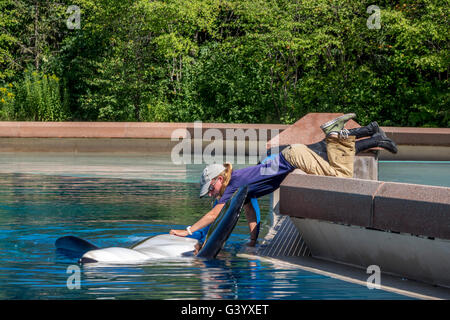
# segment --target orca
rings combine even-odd
[[[152,237],[150,237],[128,248],[120,247],[111,247],[91,250],[83,254],[80,260],[80,263],[90,263],[94,262],[120,264],[129,264],[142,263],[148,260],[180,257],[192,255],[198,242],[196,239],[189,238],[166,234],[162,234]]]
[[[163,234],[147,238],[135,244],[128,248],[120,247],[116,247],[100,248],[86,240],[73,236],[65,236],[57,239],[55,243],[57,250],[81,257],[78,261],[83,264],[92,263],[131,264],[144,263],[148,260],[194,256],[195,247],[199,242],[196,238],[183,237],[167,234]],[[222,248],[229,237],[239,219],[240,213],[247,195],[248,187],[246,186],[238,189],[231,198],[225,205],[209,229],[202,247],[196,256],[200,258],[210,259],[215,258]]]

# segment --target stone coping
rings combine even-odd
[[[178,129],[186,129],[194,138],[195,123],[145,122],[32,122],[10,121],[0,121],[0,138],[122,138],[145,139],[170,139],[173,132]],[[273,138],[272,134],[280,132],[279,144],[294,143],[314,143],[325,137],[318,126],[322,122],[341,114],[320,114],[312,113],[302,118],[295,125],[269,124],[240,124],[218,123],[201,123],[202,134],[209,129],[218,129],[226,139],[226,129],[243,130],[253,129],[258,133],[258,139],[269,140]],[[400,145],[450,146],[450,128],[418,128],[396,127],[382,127],[386,134]],[[354,127],[359,125],[351,120],[348,127]],[[261,136],[261,131],[266,131],[268,136]],[[318,125],[313,126],[311,121]]]
[[[444,239],[450,239],[450,188],[433,186],[343,178],[308,175],[289,174],[280,186],[280,214],[302,218],[307,218],[358,226],[393,232],[397,232]]]
[[[418,145],[425,146],[423,145],[434,146],[450,146],[450,128],[423,128],[401,127],[380,127],[385,131],[387,136],[395,141],[398,145]]]
[[[262,131],[268,131],[266,140],[272,138],[270,130],[274,131],[273,135],[277,134],[287,128],[289,125],[267,124],[239,124],[217,123],[180,123],[158,122],[5,122],[0,122],[0,138],[123,138],[146,139],[170,139],[174,131],[181,128],[179,137],[183,136],[183,129],[191,134],[191,138],[195,138],[194,131],[197,127],[202,130],[202,134],[209,129],[218,129],[226,138],[225,131],[228,129],[241,130],[254,130],[258,133]]]

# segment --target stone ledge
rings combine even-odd
[[[24,121],[0,121],[0,138],[170,138],[173,130],[184,129],[193,134],[195,123],[150,122],[46,122]],[[284,133],[277,137],[278,141],[272,140],[269,144],[278,145],[296,143],[310,144],[321,140],[325,137],[319,127],[322,123],[342,114],[338,113],[310,113],[292,125],[272,124],[240,124],[218,123],[201,123],[203,133],[206,129],[217,129],[224,134],[226,129],[261,130],[277,130]],[[450,146],[450,128],[420,128],[398,127],[382,127],[386,134],[400,145],[443,146]],[[360,126],[351,119],[347,124],[346,128],[352,128]],[[270,136],[266,139],[274,138]]]
[[[450,128],[426,128],[404,127],[382,127],[388,137],[392,139],[399,145],[418,145],[422,146],[426,145],[431,146],[450,146]]]
[[[294,217],[314,219],[376,229],[444,239],[450,239],[450,188],[399,183],[309,175],[301,175],[289,174],[280,186],[280,198],[279,202],[280,214],[288,215]]]
[[[446,239],[450,239],[450,188],[443,187],[419,185],[400,183],[386,182],[379,189],[374,199],[374,211],[372,227],[376,229],[389,230],[404,233],[408,233]]]
[[[310,175],[303,175],[289,174],[280,186],[280,214],[298,217],[314,219],[361,226],[369,226],[371,223],[372,204],[373,196],[382,183],[377,181],[357,179],[340,178]]]
[[[9,122],[5,121],[0,123],[0,138],[122,138],[170,139],[174,131],[178,129],[185,129],[194,138],[193,134],[196,127],[195,123],[143,122]],[[210,123],[201,123],[202,134],[209,129],[218,129],[225,138],[226,129],[240,130],[255,130],[259,133],[262,130],[280,132],[287,128],[287,125],[269,124],[244,124]],[[272,138],[269,133],[267,139]]]

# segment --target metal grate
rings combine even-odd
[[[263,242],[257,251],[257,254],[261,256],[273,257],[280,256],[310,256],[311,254],[309,249],[306,245],[301,234],[299,232],[291,220],[288,216],[281,216],[274,214],[274,222]]]

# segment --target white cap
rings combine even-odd
[[[211,164],[206,167],[203,171],[202,178],[201,176],[201,181],[200,198],[203,197],[208,194],[211,181],[222,173],[226,168],[221,164]]]

